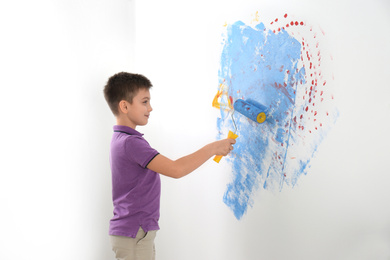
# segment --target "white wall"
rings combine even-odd
[[[1,157],[0,170],[0,259],[113,259],[108,240],[108,221],[112,214],[110,172],[108,162],[108,149],[114,120],[104,100],[102,91],[108,77],[121,70],[127,71],[133,69],[134,2],[127,0],[23,1],[1,1],[0,8],[1,41],[0,46],[1,82],[0,111],[1,115],[0,142]]]
[[[308,174],[300,178],[297,186],[274,193],[261,189],[257,192],[254,204],[241,220],[236,220],[230,210],[221,200],[231,176],[229,165],[222,163],[218,165],[211,160],[193,174],[181,180],[163,179],[161,230],[156,241],[159,259],[254,259],[390,259],[390,192],[389,137],[390,88],[387,78],[390,54],[389,49],[390,39],[387,32],[390,24],[390,5],[388,1],[252,1],[137,1],[136,38],[137,70],[151,78],[155,86],[152,92],[152,103],[154,110],[148,126],[143,130],[151,143],[163,154],[176,158],[190,152],[215,139],[218,111],[211,108],[211,102],[217,90],[218,82],[217,74],[222,37],[223,24],[242,20],[249,21],[258,10],[261,21],[266,22],[287,13],[322,28],[326,34],[321,43],[323,49],[332,55],[333,61],[327,65],[327,70],[335,75],[332,85],[340,116],[335,126],[321,145]]]
[[[108,148],[114,120],[103,99],[102,88],[108,77],[121,70],[135,70],[148,76],[154,84],[152,95],[153,112],[148,126],[141,128],[152,145],[165,155],[175,158],[187,154],[216,138],[215,120],[218,113],[211,108],[211,100],[216,90],[222,23],[250,18],[257,10],[265,20],[288,13],[320,25],[326,32],[326,44],[333,55],[334,87],[341,117],[321,146],[308,175],[302,177],[296,187],[273,193],[259,189],[254,205],[240,221],[236,220],[228,207],[221,200],[230,178],[230,167],[223,161],[219,166],[211,160],[193,174],[179,180],[163,179],[160,230],[156,241],[158,260],[211,259],[390,259],[390,192],[388,188],[390,167],[388,157],[390,123],[386,120],[390,111],[389,90],[387,80],[390,41],[387,33],[390,22],[388,1],[243,1],[137,1],[136,23],[134,25],[134,0],[96,1],[22,1],[0,3],[1,126],[0,201],[0,259],[24,258],[35,259],[113,259],[107,238],[108,221],[112,214],[110,176],[108,164]],[[135,33],[137,41],[133,51]]]

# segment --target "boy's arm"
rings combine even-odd
[[[180,178],[190,173],[196,169],[204,163],[211,157],[215,155],[226,155],[233,149],[233,145],[236,141],[233,139],[225,139],[218,141],[214,142],[207,145],[195,152],[191,154],[174,161],[160,154],[155,157],[148,165],[147,168],[161,174],[174,178]]]

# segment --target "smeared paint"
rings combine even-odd
[[[218,138],[225,138],[227,129],[234,129],[230,115],[235,100],[242,99],[265,105],[267,109],[267,118],[264,124],[256,123],[238,113],[234,114],[238,129],[238,138],[231,156],[227,158],[232,167],[233,176],[232,182],[228,184],[223,200],[233,211],[236,218],[240,219],[253,203],[254,192],[260,188],[281,190],[285,184],[295,186],[300,176],[307,173],[311,161],[323,139],[337,118],[337,111],[325,86],[327,82],[320,69],[322,58],[316,33],[302,21],[293,20],[286,14],[281,18],[274,19],[267,29],[263,22],[251,27],[240,21],[225,25],[226,29],[220,63],[219,77],[220,85],[212,106],[220,109],[221,117],[217,119]],[[303,33],[288,28],[309,28],[309,33]],[[254,21],[259,23],[259,16],[257,12]]]

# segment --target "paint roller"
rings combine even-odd
[[[245,101],[241,99],[238,99],[234,104],[234,110],[238,112],[247,117],[255,122],[260,123],[264,123],[267,117],[266,114],[267,108],[261,104],[254,101],[250,100]]]
[[[249,100],[245,101],[241,99],[238,99],[234,104],[234,109],[232,114],[232,118],[233,122],[235,128],[235,132],[230,131],[229,130],[228,137],[229,138],[235,139],[239,136],[235,133],[237,130],[237,128],[233,117],[234,111],[236,111],[257,123],[264,123],[267,117],[266,112],[267,112],[267,108],[263,105],[259,103],[252,100]],[[214,157],[214,161],[219,162],[223,156],[222,155],[218,155]]]

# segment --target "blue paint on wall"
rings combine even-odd
[[[253,203],[254,192],[260,188],[281,190],[286,183],[294,186],[301,175],[306,174],[312,157],[326,132],[326,126],[306,139],[307,131],[306,126],[311,124],[312,119],[304,113],[315,113],[306,109],[308,101],[298,95],[306,85],[306,70],[301,57],[302,44],[283,29],[277,33],[267,30],[262,22],[253,28],[240,21],[228,26],[221,55],[219,75],[219,82],[227,87],[228,94],[233,100],[244,99],[254,104],[258,103],[265,106],[267,110],[267,118],[264,124],[259,124],[250,120],[237,112],[233,114],[238,129],[237,133],[239,137],[231,154],[227,159],[232,166],[232,181],[228,184],[223,200],[225,204],[231,208],[236,218],[240,219]],[[234,129],[232,122],[232,111],[220,108],[221,116],[217,121],[218,138],[225,138],[227,129]]]

